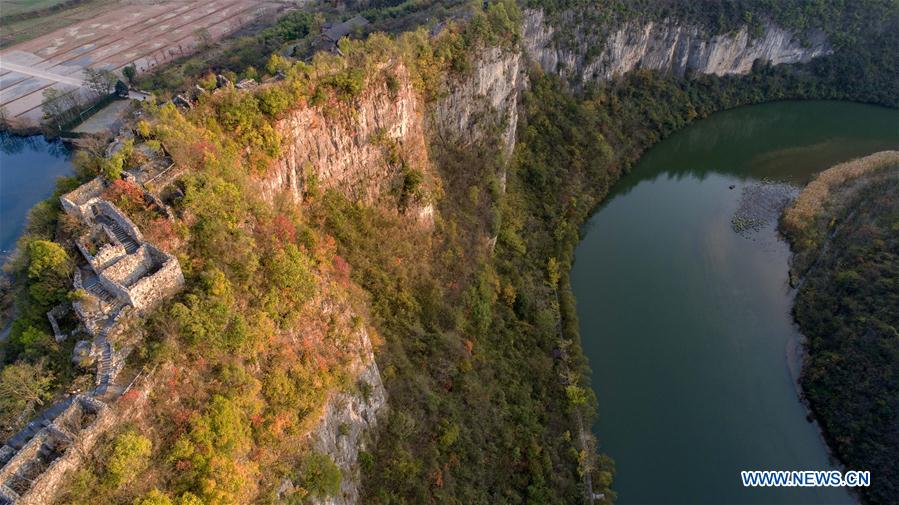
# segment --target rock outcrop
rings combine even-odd
[[[518,97],[526,82],[522,54],[518,51],[505,51],[499,48],[488,48],[475,62],[470,74],[449,84],[449,92],[435,104],[432,118],[436,132],[444,140],[469,144],[487,138],[489,134],[498,130],[504,154],[508,157],[514,148],[518,118]]]
[[[360,337],[360,359],[357,363],[356,391],[337,393],[330,398],[321,421],[313,434],[313,447],[318,452],[330,455],[341,470],[343,475],[340,491],[337,495],[317,500],[316,503],[322,505],[349,505],[359,503],[359,487],[361,478],[358,460],[360,451],[364,451],[370,444],[373,430],[377,424],[380,411],[387,406],[387,398],[378,367],[374,359],[368,335],[363,331]]]
[[[805,63],[816,57],[830,53],[831,49],[824,33],[819,31],[806,34],[803,42],[797,35],[772,24],[766,24],[760,37],[752,37],[746,25],[731,34],[711,35],[700,28],[669,20],[658,22],[631,22],[600,38],[577,35],[574,44],[563,46],[555,42],[555,28],[549,24],[541,10],[526,10],[523,29],[523,41],[530,58],[541,65],[545,71],[559,74],[574,81],[584,83],[611,79],[636,69],[649,69],[681,75],[690,72],[719,75],[748,73],[756,60],[773,63]]]
[[[543,69],[581,83],[613,78],[635,69],[646,68],[682,75],[689,71],[719,75],[749,72],[757,59],[777,63],[804,62],[830,51],[823,34],[813,34],[805,45],[789,33],[771,24],[758,39],[750,36],[747,28],[728,35],[711,36],[698,28],[670,22],[628,23],[601,40],[584,37],[572,50],[556,44],[553,29],[538,9],[525,12],[522,50],[487,48],[474,58],[468,74],[447,81],[443,96],[428,104],[412,84],[407,70],[400,63],[386,69],[391,79],[374,78],[352,106],[324,107],[300,106],[275,125],[282,137],[282,156],[260,185],[267,198],[286,191],[300,202],[311,184],[341,192],[351,199],[367,205],[396,204],[391,193],[402,173],[395,159],[434,178],[428,146],[440,141],[463,147],[485,141],[500,142],[503,154],[508,158],[515,148],[519,97],[526,84],[525,59],[539,63]],[[316,502],[329,505],[351,504],[359,502],[359,454],[369,443],[380,412],[387,407],[387,397],[367,334],[363,330],[353,374],[357,379],[357,389],[333,393],[325,407],[320,421],[310,435],[314,450],[331,456],[344,473],[339,495]],[[430,215],[434,207],[423,203],[417,210],[422,215]],[[287,479],[282,487],[293,485]]]
[[[399,173],[399,167],[388,162],[388,149],[394,143],[407,165],[425,172],[429,171],[426,145],[422,121],[424,110],[422,101],[412,86],[407,72],[402,65],[387,71],[394,75],[398,87],[392,90],[385,82],[370,85],[356,103],[352,113],[333,112],[329,115],[320,107],[304,106],[292,111],[275,125],[282,137],[282,155],[270,174],[263,182],[263,191],[268,197],[287,189],[298,201],[302,200],[305,185],[314,180],[324,189],[336,189],[356,201],[374,205],[385,195]]]
[[[432,166],[428,150],[429,143],[443,138],[468,144],[494,137],[498,130],[504,154],[509,157],[514,147],[518,113],[518,97],[525,82],[521,52],[492,48],[484,51],[466,76],[447,83],[446,93],[426,108],[424,100],[413,86],[403,65],[396,65],[386,71],[395,78],[392,84],[375,80],[359,97],[352,110],[326,112],[320,107],[300,106],[275,125],[282,138],[282,155],[267,177],[260,182],[262,192],[268,198],[285,191],[301,202],[309,184],[342,192],[351,199],[369,205],[390,204],[391,190],[402,173],[392,157],[398,154],[403,163],[428,174]],[[358,503],[360,475],[357,456],[368,444],[380,411],[387,406],[387,398],[368,335],[364,330],[358,338],[357,358],[352,373],[356,378],[356,391],[335,392],[329,399],[320,422],[310,435],[315,451],[331,456],[341,469],[343,476],[340,494],[316,502],[329,505]],[[429,216],[433,209],[426,203],[417,209],[420,215]],[[290,480],[284,482],[285,489],[291,486]]]
[[[304,188],[314,180],[322,189],[336,189],[352,199],[369,205],[381,203],[401,174],[400,166],[390,160],[391,150],[399,154],[403,164],[427,174],[432,170],[427,143],[442,136],[471,143],[500,128],[504,154],[510,155],[515,142],[518,94],[525,84],[521,52],[491,48],[476,58],[471,73],[447,84],[447,93],[427,110],[424,101],[412,84],[406,69],[401,64],[387,70],[394,78],[392,87],[386,82],[371,83],[356,103],[352,113],[325,113],[322,108],[306,106],[294,110],[275,125],[282,138],[282,155],[262,184],[262,192],[269,197],[286,190],[298,201],[302,200]],[[431,211],[426,204],[417,210],[424,215]]]

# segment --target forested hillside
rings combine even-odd
[[[623,173],[653,144],[692,121],[722,109],[774,100],[835,98],[899,105],[899,12],[894,1],[842,2],[587,2],[526,0],[524,6],[545,8],[552,19],[583,16],[567,30],[601,19],[598,30],[635,18],[687,20],[717,33],[769,19],[798,30],[822,28],[836,45],[834,54],[801,66],[757,65],[749,75],[677,77],[645,70],[579,89],[530,64],[518,111],[517,141],[510,159],[504,156],[498,129],[464,145],[431,130],[431,108],[476,70],[479,59],[490,48],[503,55],[521,55],[521,5],[515,1],[451,3],[410,1],[354,2],[341,11],[329,3],[285,16],[276,26],[227,42],[143,78],[141,84],[158,92],[160,103],[146,105],[135,128],[137,140],[165,150],[184,171],[167,194],[174,220],[157,222],[121,175],[128,156],[107,158],[101,148],[77,156],[78,177],[62,181],[56,196],[35,208],[12,269],[18,318],[1,356],[8,368],[30,377],[36,400],[45,401],[82,379],[70,362],[71,345],[54,343],[44,315],[51,306],[76,296],[69,288],[74,252],[68,243],[79,231],[62,213],[56,197],[95,175],[105,177],[113,189],[107,195],[182,263],[187,288],[133,328],[147,337],[130,367],[157,371],[147,414],[116,427],[102,441],[88,465],[68,474],[59,503],[163,504],[311,503],[338,496],[344,474],[331,455],[311,449],[309,434],[335,392],[371,395],[371,385],[352,376],[352,347],[361,334],[370,335],[389,404],[358,458],[362,478],[360,503],[580,503],[590,486],[599,503],[611,503],[614,466],[591,437],[595,406],[568,279],[580,227]],[[418,128],[428,131],[427,164],[416,165],[386,132],[353,142],[377,144],[392,175],[382,199],[370,206],[325,183],[306,166],[296,199],[286,191],[267,196],[260,188],[284,152],[287,136],[275,127],[297,109],[314,109],[324,132],[357,127],[361,104],[377,91],[392,99],[407,87],[422,104]],[[382,33],[360,33],[339,43],[339,54],[314,52],[325,15],[342,19],[363,12]],[[249,77],[266,84],[249,91],[217,85],[217,72],[233,81]],[[196,95],[191,108],[178,108],[164,99],[189,90]],[[425,223],[412,211],[433,206],[433,222]],[[876,252],[888,251],[890,242],[883,236]]]
[[[875,161],[873,156],[838,166],[821,175],[785,214],[784,229],[794,250],[794,267],[802,278],[794,309],[795,317],[808,341],[806,358],[801,380],[805,394],[835,453],[851,469],[872,471],[872,487],[861,489],[866,503],[891,504],[899,491],[899,465],[895,456],[899,448],[899,301],[899,152]],[[840,170],[854,174],[840,177]]]

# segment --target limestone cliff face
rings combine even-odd
[[[343,476],[340,492],[334,496],[316,500],[315,503],[322,505],[351,505],[359,502],[359,486],[361,478],[358,460],[359,453],[369,447],[373,430],[377,424],[379,412],[387,406],[387,398],[378,367],[375,361],[369,337],[363,329],[359,337],[359,359],[356,363],[354,372],[357,378],[357,391],[335,393],[329,400],[321,421],[312,435],[312,445],[317,452],[330,455],[341,469]]]
[[[264,193],[269,197],[286,189],[298,200],[302,200],[304,186],[314,179],[324,189],[337,189],[352,199],[368,204],[375,204],[385,195],[398,174],[398,167],[389,165],[386,156],[389,144],[395,143],[407,164],[423,171],[428,171],[427,152],[422,120],[424,111],[422,102],[411,85],[405,68],[398,66],[390,71],[395,73],[399,87],[391,92],[386,83],[373,83],[363,94],[351,110],[337,106],[314,107],[304,106],[296,109],[275,125],[282,136],[282,155],[268,177],[262,183]]]
[[[498,130],[504,154],[508,157],[514,148],[518,118],[518,97],[526,82],[521,52],[517,51],[504,51],[498,48],[489,48],[476,60],[470,75],[450,83],[447,95],[437,102],[434,108],[433,121],[438,134],[443,140],[469,144],[487,138],[489,134]]]
[[[275,125],[282,137],[282,154],[270,173],[261,183],[262,192],[269,198],[282,191],[287,191],[298,201],[302,200],[304,187],[314,179],[321,188],[339,190],[352,199],[370,205],[381,203],[396,186],[400,170],[389,162],[388,153],[393,145],[406,165],[429,174],[432,168],[428,153],[428,144],[441,138],[469,144],[485,137],[499,127],[504,151],[508,156],[514,147],[519,93],[524,84],[521,52],[506,52],[492,47],[475,58],[472,69],[467,75],[449,82],[444,96],[428,106],[412,85],[406,69],[399,64],[390,70],[399,86],[391,90],[385,82],[371,83],[351,111],[337,108],[301,106]],[[425,202],[416,210],[425,218],[434,210]],[[323,109],[333,110],[329,115]]]
[[[719,75],[748,73],[757,59],[773,64],[788,63],[805,63],[815,57],[830,53],[831,49],[823,32],[808,33],[804,44],[792,33],[772,24],[767,24],[760,37],[751,37],[746,26],[734,33],[712,36],[697,27],[669,20],[661,22],[630,22],[600,39],[577,35],[573,49],[563,48],[554,43],[555,28],[549,24],[541,10],[526,10],[523,29],[525,47],[530,57],[545,70],[584,83],[611,79],[635,69],[650,69],[682,75],[689,70],[697,73]],[[597,56],[587,57],[597,52],[590,47],[601,48]]]
[[[386,82],[371,82],[353,107],[323,107],[300,106],[275,125],[282,138],[282,155],[270,172],[259,184],[264,195],[268,198],[285,191],[301,202],[304,191],[313,180],[322,188],[340,191],[353,200],[369,205],[394,205],[392,191],[401,175],[389,152],[395,149],[404,163],[425,173],[427,178],[434,176],[427,146],[442,139],[465,143],[494,138],[493,134],[498,128],[505,154],[510,155],[514,146],[519,94],[524,84],[521,53],[488,49],[473,59],[472,69],[467,75],[447,82],[444,96],[427,105],[412,85],[406,69],[399,64],[389,70],[399,86],[388,86]],[[320,420],[310,435],[311,444],[317,452],[330,455],[342,470],[343,478],[339,495],[315,501],[321,505],[346,505],[358,503],[360,476],[358,456],[372,441],[373,430],[388,402],[368,333],[361,328],[356,336],[355,357],[350,372],[358,385],[354,391],[335,391],[328,400]],[[428,222],[434,206],[424,201],[415,211]],[[293,484],[286,478],[281,491],[286,492]],[[322,307],[323,312],[334,311],[335,307]]]

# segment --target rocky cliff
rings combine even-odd
[[[610,79],[636,69],[650,69],[682,75],[688,71],[719,75],[748,73],[757,59],[773,64],[809,62],[814,57],[830,53],[831,49],[823,32],[806,33],[803,41],[794,34],[770,23],[766,24],[760,36],[752,37],[746,25],[734,33],[711,35],[700,28],[669,20],[660,21],[630,22],[602,36],[582,35],[591,31],[568,27],[576,33],[574,44],[561,45],[556,42],[556,29],[548,21],[541,10],[526,10],[523,29],[523,41],[530,58],[541,65],[543,69],[583,83]]]
[[[635,69],[648,68],[682,75],[688,71],[718,75],[749,72],[757,59],[776,63],[804,62],[830,51],[824,36],[814,33],[804,45],[787,31],[769,25],[761,37],[753,38],[745,28],[731,34],[711,36],[700,29],[671,22],[630,23],[597,40],[583,35],[574,48],[563,47],[555,42],[555,30],[537,9],[525,12],[522,50],[488,48],[472,59],[471,69],[464,75],[449,78],[440,97],[428,103],[412,85],[408,72],[400,63],[386,70],[394,82],[374,77],[352,105],[300,106],[275,125],[282,137],[282,154],[271,174],[262,183],[262,191],[270,197],[285,190],[301,201],[309,184],[334,189],[365,205],[393,205],[392,192],[402,174],[396,158],[432,178],[437,176],[429,152],[432,144],[443,141],[458,146],[498,140],[507,158],[515,148],[519,96],[526,85],[525,58],[538,62],[544,69],[581,82],[609,79]],[[361,335],[355,367],[358,390],[333,393],[311,438],[316,451],[330,455],[344,472],[340,494],[317,503],[336,505],[356,503],[359,498],[359,453],[369,445],[372,430],[388,401],[368,335]],[[424,202],[416,211],[427,217],[433,212],[433,206]]]
[[[387,161],[389,146],[395,144],[405,163],[425,172],[429,170],[426,144],[423,128],[424,106],[418,94],[413,88],[405,68],[400,64],[387,71],[400,86],[391,90],[385,81],[371,83],[352,107],[329,104],[325,107],[302,106],[294,110],[275,125],[282,137],[282,154],[275,167],[263,182],[263,192],[269,196],[283,190],[289,191],[297,200],[301,200],[305,186],[314,180],[324,189],[338,189],[352,199],[368,204],[376,204],[386,194],[400,171],[398,165]]]
[[[478,141],[499,128],[505,154],[510,155],[515,142],[518,94],[525,83],[521,53],[491,48],[474,58],[471,71],[446,83],[444,96],[428,105],[412,85],[406,68],[399,64],[388,70],[395,83],[392,87],[385,81],[370,82],[360,98],[347,110],[307,106],[297,108],[277,123],[276,128],[282,135],[282,154],[268,177],[261,183],[263,193],[270,197],[285,190],[301,201],[304,188],[314,180],[322,189],[337,189],[353,200],[372,205],[382,203],[389,197],[401,174],[400,166],[392,156],[398,154],[403,164],[428,174],[432,167],[428,152],[428,143],[442,139],[466,143]],[[433,208],[425,202],[416,210],[424,216],[429,215]]]
[[[396,156],[405,164],[428,174],[432,171],[428,145],[441,139],[466,144],[488,139],[498,130],[505,154],[509,156],[514,148],[519,94],[524,84],[521,52],[503,52],[493,47],[475,57],[470,72],[447,82],[442,97],[427,104],[413,85],[404,66],[398,64],[386,71],[395,78],[392,85],[375,78],[352,106],[298,107],[277,123],[276,127],[282,138],[282,155],[268,176],[259,183],[267,198],[286,190],[299,202],[313,180],[320,188],[339,190],[350,198],[367,205],[394,205],[392,191],[401,172]],[[343,472],[340,494],[315,502],[324,505],[338,505],[358,503],[360,475],[358,453],[366,448],[381,411],[388,402],[368,333],[362,328],[357,336],[356,358],[351,371],[358,385],[354,391],[335,392],[329,399],[319,423],[310,435],[314,450],[331,456]],[[434,208],[426,201],[415,210],[427,219]],[[281,492],[286,492],[292,484],[285,479]]]
[[[379,412],[387,405],[387,397],[368,337],[365,334],[362,338],[364,343],[356,371],[357,383],[357,391],[337,393],[330,398],[321,421],[312,436],[314,449],[318,452],[330,455],[341,469],[343,477],[339,494],[315,501],[322,505],[351,505],[359,502],[359,486],[361,479],[358,461],[360,452],[367,449],[371,441],[371,435],[378,421]]]
[[[504,51],[498,48],[489,48],[478,57],[470,74],[448,84],[448,93],[436,103],[432,117],[435,130],[442,140],[468,144],[484,139],[498,130],[504,154],[509,156],[514,148],[518,118],[518,97],[527,82],[520,51]]]

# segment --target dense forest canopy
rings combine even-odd
[[[134,152],[107,159],[101,149],[77,156],[78,176],[62,180],[55,196],[33,209],[12,270],[17,319],[1,353],[5,368],[0,381],[27,392],[30,403],[2,396],[4,412],[34,407],[83,377],[70,363],[71,344],[54,342],[44,314],[52,305],[71,298],[69,276],[76,253],[69,245],[80,229],[60,211],[58,196],[98,173],[111,180],[109,197],[158,243],[180,258],[187,289],[134,328],[148,336],[133,366],[159,366],[162,391],[150,403],[151,415],[115,430],[102,442],[95,463],[70,474],[63,499],[67,503],[187,504],[301,502],[335,493],[342,476],[331,457],[311,451],[305,438],[331,391],[367,391],[349,375],[347,344],[362,328],[372,335],[391,406],[367,451],[360,453],[364,503],[578,503],[588,483],[609,502],[614,468],[589,435],[595,408],[567,275],[581,224],[646,148],[680,128],[717,110],[771,100],[832,98],[899,105],[899,13],[894,1],[837,2],[524,1],[524,7],[545,7],[551,19],[578,18],[561,26],[570,31],[592,23],[601,30],[630,19],[688,19],[716,34],[769,19],[798,31],[819,28],[829,34],[837,52],[803,66],[757,66],[749,75],[676,77],[642,70],[575,92],[557,77],[531,67],[523,95],[514,154],[506,160],[493,134],[465,147],[429,138],[440,191],[433,194],[438,214],[430,231],[404,212],[423,184],[423,174],[407,166],[390,205],[366,206],[312,183],[304,187],[302,203],[281,196],[265,201],[254,186],[283,152],[283,137],[272,125],[296,107],[315,107],[337,123],[354,120],[357,106],[368,90],[396,87],[394,67],[403,65],[415,90],[429,106],[447,94],[449,85],[468,76],[487,47],[518,51],[522,13],[518,2],[372,1],[340,12],[340,18],[363,12],[382,33],[340,42],[341,55],[312,54],[325,14],[338,18],[334,10],[289,13],[274,26],[221,44],[143,78],[162,98],[197,85],[212,90],[219,72],[231,78],[284,76],[253,91],[226,90],[200,97],[190,112],[151,103],[137,129],[139,140],[165,149],[186,172],[177,183],[174,222],[157,222],[121,175]],[[318,310],[324,301],[342,308],[346,317]],[[278,493],[289,480],[290,494]]]

